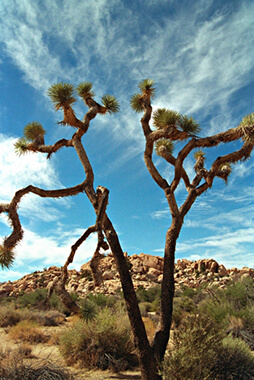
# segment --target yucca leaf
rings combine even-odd
[[[160,156],[161,155],[160,150],[161,147],[165,147],[168,153],[173,154],[174,149],[174,145],[172,141],[168,139],[162,138],[157,141],[155,145],[155,150],[157,154],[158,155]]]
[[[28,149],[28,145],[29,143],[26,138],[23,137],[19,139],[14,143],[14,149],[16,154],[20,156],[23,154],[27,153],[29,151]]]
[[[37,139],[45,135],[46,132],[41,124],[37,122],[32,122],[28,124],[27,124],[24,129],[24,135],[26,139],[33,142]]]
[[[142,95],[138,93],[137,93],[133,95],[130,101],[131,106],[134,111],[138,113],[144,111],[144,109],[142,103]]]
[[[204,151],[200,149],[201,150],[197,150],[194,154],[194,157],[196,160],[200,158],[201,158],[205,159],[205,152]]]
[[[250,113],[252,114],[247,115],[243,118],[241,124],[240,122],[240,126],[246,127],[250,127],[254,126],[254,113]]]
[[[0,265],[2,269],[8,269],[13,265],[15,257],[15,255],[12,251],[6,250],[1,244],[0,246]]]
[[[149,95],[151,99],[154,98],[155,94],[155,86],[154,88],[155,82],[153,80],[149,79],[145,79],[139,83],[138,87],[140,88],[141,92],[145,94],[149,94]]]
[[[78,94],[82,99],[93,98],[95,96],[95,92],[93,91],[92,90],[93,84],[90,82],[84,81],[86,82],[81,82],[76,88]]]
[[[195,172],[198,173],[202,170],[204,169],[205,157],[205,152],[200,149],[194,153],[194,157],[196,161],[194,167]]]
[[[177,112],[163,108],[161,109],[157,109],[153,114],[153,123],[155,127],[159,129],[164,128],[170,126],[176,126],[176,124],[180,118],[180,114]]]
[[[196,134],[201,131],[200,130],[199,124],[194,121],[192,117],[189,117],[183,114],[179,120],[179,126],[182,130],[183,131],[189,134]]]
[[[53,84],[48,90],[48,94],[51,99],[57,110],[65,106],[70,105],[76,101],[76,100],[73,95],[74,93],[74,89],[72,84],[70,84],[61,82],[59,83]]]
[[[244,131],[244,134],[242,138],[245,141],[253,142],[254,140],[254,113],[252,113],[250,114],[245,116],[240,124],[240,128]]]
[[[102,103],[107,110],[110,114],[115,113],[117,113],[120,109],[120,105],[116,98],[112,95],[104,95],[102,98]]]

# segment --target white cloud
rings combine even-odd
[[[0,191],[0,203],[6,203],[10,202],[16,191],[31,184],[46,189],[64,188],[63,187],[58,179],[58,176],[52,161],[46,159],[45,155],[30,153],[18,157],[15,153],[13,145],[16,140],[17,139],[0,134],[0,175],[2,185]],[[54,220],[59,216],[59,212],[53,205],[54,201],[29,194],[22,199],[20,209],[20,213],[23,215],[29,215],[32,217],[35,213],[37,218],[44,220]],[[63,198],[58,201],[62,204],[67,204]]]
[[[244,266],[253,267],[254,253],[248,250],[253,242],[253,238],[254,228],[252,227],[243,229],[239,229],[235,232],[219,233],[203,238],[189,239],[187,243],[177,243],[177,252],[178,256],[189,258],[193,259],[193,255],[197,255],[203,258],[206,257],[212,258],[216,260],[221,264],[223,264],[227,267],[236,266],[240,268]]]
[[[21,277],[36,270],[41,270],[45,267],[54,266],[62,267],[63,266],[70,252],[71,247],[84,232],[83,230],[79,228],[68,230],[64,230],[61,227],[61,232],[58,228],[58,233],[51,236],[42,236],[27,229],[24,229],[24,237],[16,249],[16,257],[14,265],[12,269],[3,271],[0,271],[0,283],[8,279],[16,279]],[[88,261],[93,256],[97,243],[97,238],[96,234],[93,234],[82,244],[76,252],[73,263],[69,265],[69,269],[75,268],[75,269],[80,270],[81,265]]]

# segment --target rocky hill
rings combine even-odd
[[[232,281],[236,281],[242,278],[249,277],[254,278],[254,269],[245,267],[241,269],[234,268],[226,269],[224,265],[220,265],[214,259],[204,259],[193,262],[185,259],[177,260],[175,268],[175,277],[176,289],[182,286],[196,288],[203,284],[209,284],[209,286],[217,285],[222,288],[228,283]],[[99,268],[102,275],[102,284],[95,287],[89,262],[83,265],[79,271],[73,270],[69,270],[69,277],[67,287],[69,292],[77,292],[80,296],[84,296],[89,292],[95,292],[109,294],[114,294],[121,289],[120,282],[112,254],[106,256],[101,258]],[[163,263],[163,258],[157,256],[153,256],[142,253],[130,256],[126,256],[135,288],[141,286],[146,289],[153,287],[161,283],[162,279]],[[8,296],[16,295],[20,293],[28,293],[40,288],[48,288],[56,276],[61,276],[61,268],[53,266],[43,271],[39,271],[29,274],[18,280],[11,282],[9,281],[0,285],[0,295],[4,296]]]

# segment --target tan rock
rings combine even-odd
[[[220,264],[222,265],[219,265],[218,269],[218,273],[224,276],[228,275],[228,272],[224,265]]]
[[[154,268],[149,268],[148,272],[147,273],[147,277],[148,279],[153,281],[157,281],[158,277],[161,273],[162,272]]]
[[[103,280],[105,281],[114,279],[115,275],[113,272],[113,271],[108,270],[104,272],[102,276]]]
[[[10,282],[9,282],[2,284],[0,287],[0,294],[8,293],[12,292],[14,288],[12,283]]]

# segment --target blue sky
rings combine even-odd
[[[166,230],[170,225],[170,214],[162,192],[149,176],[143,161],[144,141],[138,115],[133,112],[129,104],[130,97],[138,90],[137,85],[142,79],[151,78],[156,82],[157,91],[153,106],[170,108],[192,116],[199,122],[202,128],[201,135],[209,135],[237,126],[245,115],[253,112],[254,56],[254,4],[252,0],[231,1],[219,0],[176,1],[170,0],[110,0],[65,0],[1,0],[0,8],[0,202],[9,202],[16,190],[30,184],[49,189],[62,188],[80,183],[85,175],[73,149],[62,149],[48,161],[44,155],[31,153],[21,157],[14,155],[13,144],[23,133],[24,126],[30,121],[39,121],[47,131],[46,141],[49,145],[61,138],[71,138],[73,128],[56,125],[62,118],[61,112],[55,112],[47,94],[50,84],[62,81],[76,85],[83,81],[93,81],[97,101],[106,93],[114,94],[121,103],[121,112],[113,116],[100,116],[95,119],[83,140],[95,172],[95,185],[107,186],[110,191],[108,213],[118,232],[123,249],[130,254],[143,252],[162,256]],[[211,257],[229,267],[254,266],[254,204],[253,181],[254,161],[251,159],[234,167],[227,186],[220,180],[216,180],[212,189],[199,198],[186,218],[177,246],[176,258],[198,259]],[[48,200],[29,195],[22,200],[19,211],[25,233],[24,238],[17,248],[15,265],[11,269],[0,272],[0,281],[16,279],[27,273],[53,265],[62,266],[73,243],[95,219],[92,209],[84,194],[70,199]],[[78,250],[73,267],[78,268],[91,257],[96,243],[94,235]],[[4,237],[10,233],[6,216],[0,215],[0,235]],[[171,170],[157,157],[155,162],[166,178],[170,180]],[[75,105],[76,115],[81,119],[87,110],[79,100]],[[186,162],[186,170],[192,175],[194,160],[191,156]],[[181,185],[176,197],[180,203],[187,193]],[[206,157],[211,160],[213,154],[209,150]],[[215,153],[219,155],[224,151],[219,147]],[[230,149],[237,149],[236,142]]]

